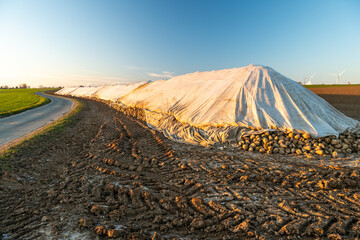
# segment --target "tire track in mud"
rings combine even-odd
[[[26,239],[55,236],[59,239],[79,238],[160,239],[170,238],[177,239],[294,239],[298,238],[351,239],[360,236],[360,196],[359,192],[360,176],[359,167],[321,166],[317,160],[307,160],[298,156],[288,156],[252,154],[234,149],[212,149],[172,142],[157,132],[149,128],[141,121],[113,110],[103,104],[89,100],[83,100],[87,107],[80,115],[78,123],[58,138],[57,146],[50,152],[40,148],[36,162],[30,162],[19,175],[22,179],[31,169],[33,180],[23,180],[21,185],[12,176],[8,176],[16,187],[5,187],[5,181],[1,186],[1,206],[4,213],[0,219],[2,233],[9,239]],[[51,164],[55,167],[53,172],[44,171]],[[29,162],[35,156],[20,156]],[[33,190],[28,189],[29,182],[33,184]],[[47,148],[54,145],[49,143],[42,147]]]

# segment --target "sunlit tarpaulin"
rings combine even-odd
[[[90,96],[110,100],[117,100],[117,103],[124,106],[141,108],[145,111],[147,124],[152,127],[163,132],[168,137],[175,140],[205,144],[230,140],[235,140],[248,131],[248,127],[259,129],[278,129],[286,131],[293,131],[308,132],[314,137],[322,137],[332,135],[338,136],[340,132],[351,132],[360,133],[360,122],[350,118],[341,113],[320,97],[296,82],[282,75],[269,67],[250,65],[242,68],[238,68],[204,72],[197,72],[174,77],[166,81],[162,80],[149,83],[138,83],[132,86],[127,85],[107,86],[106,91],[112,92],[111,98],[105,94],[101,95],[101,89],[94,90],[70,91],[63,89],[57,93],[78,96],[82,94],[85,98]]]

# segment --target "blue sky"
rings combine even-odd
[[[335,77],[328,72],[338,73],[347,70],[341,77],[342,82],[360,83],[360,1],[338,0],[287,1],[283,0],[254,1],[168,0],[105,0],[101,1],[81,0],[0,0],[0,85],[17,85],[24,82],[35,87],[39,85],[54,86],[93,85],[151,80],[198,71],[204,71],[247,66],[251,63],[270,66],[282,74],[299,82],[316,72],[313,83],[335,83]]]

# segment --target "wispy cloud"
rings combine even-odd
[[[51,82],[59,85],[72,86],[84,85],[86,86],[93,85],[91,86],[102,85],[108,85],[117,84],[121,83],[121,84],[130,82],[129,79],[126,79],[114,76],[97,76],[89,75],[67,74],[59,74],[39,73],[32,75],[38,79],[38,80],[45,79],[50,83]]]
[[[148,75],[154,77],[167,78],[171,78],[174,74],[173,72],[163,71],[160,73],[147,73]]]

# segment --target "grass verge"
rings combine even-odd
[[[73,99],[77,105],[75,109],[68,115],[58,120],[41,130],[39,133],[25,139],[13,146],[1,152],[0,153],[0,177],[3,172],[7,169],[11,168],[12,159],[26,152],[33,151],[42,142],[46,141],[50,141],[54,138],[57,138],[60,133],[63,132],[66,127],[70,126],[75,123],[78,119],[78,113],[83,109],[83,104],[77,100]]]

